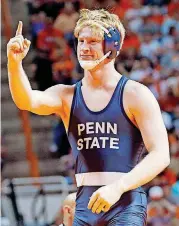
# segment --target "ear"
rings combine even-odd
[[[71,214],[71,207],[67,205],[66,204],[63,208],[63,213],[66,214]]]

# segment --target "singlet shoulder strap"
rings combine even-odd
[[[124,88],[126,84],[129,79],[130,78],[128,78],[125,76],[123,76],[123,81],[122,79],[121,84],[119,92],[120,94],[119,93],[120,99],[120,103],[122,100],[123,96]]]
[[[125,76],[122,77],[124,77],[123,81],[121,85],[120,98],[119,99],[120,103],[120,107],[124,116],[127,120],[132,126],[133,127],[138,130],[137,128],[129,118],[125,111],[124,106],[123,99],[124,93],[124,89],[127,82],[127,81],[131,80]]]
[[[113,94],[110,102],[111,102],[115,101],[116,103],[116,101],[119,102],[118,99],[119,101],[120,94],[121,96],[121,91],[123,86],[124,80],[125,79],[123,75],[122,76],[118,82],[118,84],[117,84]]]
[[[75,85],[73,97],[71,106],[70,115],[69,121],[68,130],[67,134],[69,134],[69,132],[71,124],[72,116],[74,112],[75,106],[77,103],[76,104],[77,100],[77,96],[79,92],[79,87],[80,81],[78,81]]]

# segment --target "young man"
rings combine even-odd
[[[50,88],[43,92],[32,90],[28,80],[22,67],[22,60],[26,55],[29,49],[30,41],[22,37],[22,22],[20,22],[15,37],[10,40],[7,47],[8,57],[8,64],[9,84],[13,99],[17,106],[23,110],[27,110],[40,115],[47,115],[55,113],[61,117],[64,123],[66,129],[76,162],[76,178],[78,190],[77,192],[75,217],[73,225],[78,226],[82,225],[101,226],[107,225],[123,226],[134,225],[141,226],[146,224],[146,209],[147,203],[146,196],[141,187],[143,185],[151,180],[169,165],[170,160],[167,134],[158,104],[151,92],[143,85],[128,79],[117,72],[114,67],[114,62],[122,46],[125,34],[124,28],[117,16],[104,10],[89,10],[85,9],[80,11],[80,16],[75,29],[75,35],[78,40],[77,52],[79,63],[84,69],[84,78],[74,86],[58,85]],[[144,158],[145,150],[147,148],[148,153]]]

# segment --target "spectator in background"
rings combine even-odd
[[[179,175],[179,136],[176,134],[175,129],[173,132],[169,134],[170,149],[171,151],[171,162],[169,168],[176,174],[174,175]]]
[[[158,58],[157,57],[160,52],[161,45],[160,44],[158,40],[154,40],[153,38],[153,34],[150,32],[144,32],[142,36],[142,40],[141,40],[142,42],[140,48],[141,55],[146,57],[150,59],[151,60],[153,61],[151,62],[157,62]]]
[[[133,3],[133,7],[128,9],[125,14],[125,18],[127,21],[129,28],[131,31],[132,32],[133,32],[137,33],[142,26],[143,26],[143,18],[141,16],[141,11],[142,7],[141,6],[141,1],[139,0],[135,0],[137,1],[130,1]]]
[[[138,52],[137,48],[133,47],[129,47],[129,48],[124,49],[119,56],[117,60],[116,58],[116,67],[118,71],[122,74],[127,75],[125,76],[129,76],[129,75],[133,68],[134,62],[140,59],[141,56],[140,55]],[[132,44],[132,39],[131,42]]]
[[[174,90],[173,85],[174,84],[170,85],[168,79],[167,77],[166,82],[166,89],[165,87],[166,92],[164,93],[163,94],[163,95],[159,97],[159,103],[162,110],[168,112],[172,117],[173,115],[173,113],[179,102],[179,96],[176,96],[175,92],[175,88]],[[175,86],[177,86],[178,85],[177,80],[178,79],[174,77],[174,81],[176,81],[175,85],[174,86],[177,89]],[[171,78],[170,76],[169,80]]]
[[[53,80],[55,84],[64,84],[68,85],[72,84],[72,71],[74,70],[75,64],[74,58],[73,56],[73,52],[69,46],[67,44],[65,40],[63,40],[64,44],[63,43],[63,48],[60,48],[58,44],[55,45],[51,52],[50,58],[52,61],[52,66]]]
[[[38,14],[40,12],[42,4],[43,4],[45,0],[24,0],[26,3],[28,11],[28,13],[30,17],[31,20],[31,15]]]
[[[162,37],[161,42],[163,50],[164,49],[166,53],[169,51],[174,48],[175,43],[178,33],[177,35],[177,31],[175,27],[170,27],[168,35]]]
[[[57,16],[61,13],[61,11],[64,7],[64,2],[66,1],[62,0],[45,0],[41,5],[40,10],[41,10],[49,17],[53,18],[53,20],[55,20]]]
[[[65,2],[64,8],[61,14],[59,14],[54,23],[54,28],[62,32],[63,34],[65,39],[71,48],[73,48],[73,43],[74,37],[73,32],[76,24],[77,18],[78,20],[79,15],[75,10],[74,5],[70,2]]]
[[[53,19],[49,17],[46,17],[45,22],[45,28],[38,33],[37,38],[37,54],[33,61],[33,63],[32,68],[33,66],[34,77],[37,83],[38,87],[39,90],[43,91],[48,88],[52,86],[54,84],[53,80],[52,69],[52,65],[53,61],[50,58],[51,53],[54,49],[58,47],[59,51],[64,52],[65,52],[66,43],[61,32],[53,28]]]
[[[51,224],[51,226],[72,226],[73,224],[74,216],[75,212],[76,198],[76,193],[72,193],[68,195],[65,199],[60,210],[57,215],[55,219],[54,223]]]
[[[178,211],[179,209],[179,177],[177,181],[176,182],[176,183],[173,184],[171,188],[171,196],[177,205],[178,207]],[[177,217],[179,220],[179,212],[176,214],[178,214]]]
[[[176,7],[173,11],[172,15],[170,16],[166,16],[166,17],[163,22],[161,27],[161,31],[163,35],[167,35],[168,34],[171,27],[175,27],[178,33],[179,31],[179,17],[178,10]]]
[[[134,80],[139,81],[141,83],[142,83],[148,87],[151,88],[151,87],[159,77],[160,76],[158,72],[152,67],[154,67],[152,62],[146,57],[141,57],[140,61],[136,61],[134,64],[134,66],[131,73],[130,74],[130,78]],[[136,69],[137,67],[137,71]]]
[[[153,5],[162,6],[167,4],[171,2],[171,0],[143,0],[143,4],[146,5]]]
[[[161,66],[166,70],[170,72],[173,68],[174,69],[178,71],[179,71],[179,39],[170,39],[170,41],[166,43],[164,38],[165,47],[161,47],[163,48],[163,53],[165,53],[161,56],[160,61]]]
[[[131,48],[138,50],[139,50],[141,44],[140,39],[140,38],[137,34],[133,32],[129,29],[127,29],[127,30],[123,46],[122,52],[126,51],[130,51]]]
[[[149,193],[150,203],[149,201],[148,208],[148,222],[153,226],[171,226],[170,221],[171,223],[171,220],[176,213],[176,206],[174,205],[164,198],[164,193],[162,188],[158,186],[153,186],[155,187],[150,188]]]
[[[139,27],[138,31],[141,35],[145,33],[149,33],[154,34],[159,32],[160,30],[160,25],[155,22],[151,20],[151,16],[147,16],[149,15],[143,17],[143,21],[142,26]]]
[[[46,17],[45,22],[45,26],[43,30],[38,33],[37,42],[37,47],[38,51],[45,53],[46,53],[46,57],[49,58],[51,50],[55,47],[57,42],[61,46],[59,47],[63,48],[63,44],[60,43],[63,41],[63,35],[60,31],[55,29],[53,26],[53,18],[49,17]]]
[[[37,13],[39,14],[34,14],[31,16],[31,20],[30,23],[31,21],[30,28],[31,35],[32,45],[35,49],[36,47],[36,43],[37,37],[40,31],[42,31],[45,27],[45,23],[46,17],[45,13],[41,11],[42,12]]]

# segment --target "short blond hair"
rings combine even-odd
[[[104,9],[97,9],[93,10],[85,9],[81,9],[80,12],[79,18],[76,24],[76,26],[74,30],[74,34],[77,39],[79,35],[80,30],[87,26],[91,27],[94,34],[99,36],[103,38],[104,36],[104,30],[99,28],[100,27],[96,25],[96,23],[106,28],[111,27],[115,27],[120,32],[121,36],[120,45],[120,50],[122,47],[125,36],[125,29],[119,18],[116,14],[113,14]]]

